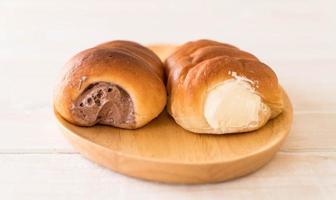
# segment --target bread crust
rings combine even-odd
[[[166,103],[166,92],[164,84],[164,73],[161,61],[152,51],[136,43],[128,41],[111,41],[83,51],[71,58],[66,64],[63,72],[54,92],[54,106],[57,112],[64,118],[70,122],[79,125],[86,125],[75,119],[72,111],[74,103],[81,93],[89,86],[94,83],[101,82],[111,83],[117,85],[126,91],[130,96],[133,102],[135,118],[135,128],[141,127],[159,115],[164,108]]]
[[[209,40],[197,40],[199,41],[189,42],[181,46],[165,60],[165,69],[167,76],[168,103],[167,107],[168,111],[178,124],[190,131],[201,133],[221,133],[211,128],[204,116],[204,103],[209,91],[221,82],[235,78],[234,75],[246,78],[254,82],[251,85],[262,100],[266,104],[271,108],[271,119],[280,114],[283,108],[282,91],[278,83],[278,79],[272,69],[265,64],[260,62],[258,58],[251,54],[231,45]],[[246,131],[242,129],[240,132]]]

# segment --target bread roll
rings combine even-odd
[[[255,130],[261,127],[270,119],[274,118],[282,112],[283,107],[282,90],[278,83],[276,75],[269,66],[263,63],[255,56],[236,47],[231,45],[209,40],[197,40],[199,41],[189,42],[179,47],[166,59],[165,66],[167,77],[168,103],[167,108],[170,114],[180,126],[192,132],[201,133],[221,134],[243,132]]]
[[[65,119],[74,124],[82,126],[92,126],[96,124],[100,124],[109,125],[122,128],[131,129],[137,128],[143,126],[159,115],[164,108],[166,103],[166,90],[164,84],[164,73],[162,63],[158,57],[150,50],[136,43],[128,41],[111,41],[83,51],[71,58],[66,64],[65,69],[56,88],[54,96],[54,106],[56,111]]]

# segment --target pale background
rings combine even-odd
[[[222,199],[226,198],[251,199],[336,199],[336,19],[336,3],[332,0],[272,1],[268,0],[250,1],[210,1],[192,0],[188,1],[124,0],[95,1],[79,0],[75,1],[61,0],[48,1],[42,0],[0,0],[0,134],[0,199],[147,199]],[[295,109],[293,127],[289,137],[273,161],[259,171],[246,177],[224,183],[194,186],[178,185],[166,185],[142,181],[120,175],[103,168],[85,159],[66,142],[56,125],[51,110],[51,98],[56,76],[65,61],[76,52],[108,40],[121,39],[133,40],[145,44],[160,42],[167,43],[180,43],[197,38],[210,38],[234,44],[245,50],[252,52],[276,71],[281,83],[288,92]]]

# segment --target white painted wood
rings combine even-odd
[[[257,54],[266,57],[287,58],[296,59],[300,58],[321,59],[330,58],[335,47],[336,40],[334,36],[336,19],[334,13],[335,1],[331,0],[313,1],[288,1],[270,2],[266,0],[260,0],[256,2],[224,1],[220,0],[208,1],[180,0],[166,1],[145,0],[141,1],[127,0],[122,1],[116,0],[109,1],[105,0],[99,2],[84,0],[67,1],[21,0],[1,0],[2,25],[1,40],[3,46],[10,48],[2,57],[12,56],[13,52],[26,54],[33,58],[40,58],[53,52],[54,56],[67,56],[76,51],[103,41],[118,38],[125,38],[145,42],[182,42],[196,38],[205,37],[223,40],[237,45],[248,50],[252,50]],[[30,48],[28,52],[20,44]]]
[[[336,17],[334,0],[308,1],[275,1],[259,0],[255,1],[189,0],[182,1],[128,0],[105,0],[97,2],[92,0],[56,1],[32,0],[0,0],[0,7],[0,120],[1,139],[0,144],[0,199],[105,199],[109,198],[124,199],[220,199],[225,198],[254,199],[335,199],[336,107]],[[115,39],[126,39],[138,41],[146,44],[159,42],[179,43],[198,38],[210,38],[228,42],[252,52],[276,71],[281,83],[291,97],[294,107],[294,122],[292,131],[276,159],[256,174],[230,182],[221,184],[197,186],[173,186],[149,183],[127,178],[98,167],[80,157],[64,139],[54,123],[51,109],[52,90],[57,75],[64,62],[74,53],[104,41]]]
[[[31,113],[35,114],[22,114],[14,115],[9,119],[5,117],[1,119],[0,123],[3,130],[10,130],[11,134],[4,135],[5,139],[0,140],[0,153],[18,153],[22,152],[37,153],[73,153],[76,151],[66,142],[54,121],[54,119],[48,107],[41,109]],[[286,152],[291,151],[298,152],[317,151],[336,152],[336,113],[320,113],[305,112],[294,114],[294,121],[293,126],[288,138],[281,149]],[[21,120],[19,126],[16,121],[12,119]]]
[[[336,114],[322,113],[301,113],[294,115],[294,121],[292,129],[290,133],[281,150],[287,152],[336,152]]]
[[[334,76],[336,69],[334,62],[329,60],[325,61],[312,61],[308,60],[296,61],[287,61],[266,61],[277,73],[279,80],[288,93],[292,100],[295,112],[321,112],[336,113],[336,80]]]
[[[279,153],[275,159],[261,170],[249,176],[228,182],[216,184],[189,186],[183,185],[169,185],[147,182],[126,177],[112,172],[82,158],[81,156],[72,154],[60,154],[38,155],[31,154],[25,155],[0,155],[0,171],[8,173],[2,173],[0,182],[1,194],[2,199],[36,200],[41,199],[98,199],[102,200],[107,199],[163,199],[188,199],[192,200],[209,199],[252,199],[336,199],[336,178],[331,178],[336,176],[336,153],[312,154],[295,154]]]

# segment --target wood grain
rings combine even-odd
[[[0,125],[3,134],[0,143],[0,199],[112,199],[179,199],[190,200],[213,199],[304,199],[336,199],[336,154],[336,94],[335,64],[336,40],[336,16],[334,0],[309,1],[232,1],[215,0],[207,3],[199,0],[145,1],[117,0],[96,2],[92,0],[56,1],[30,0],[0,0],[0,70],[0,89],[3,95],[0,99],[1,106]],[[115,39],[129,39],[145,44],[158,42],[179,43],[198,38],[209,38],[232,43],[253,53],[275,69],[281,84],[291,98],[294,109],[294,119],[291,133],[274,160],[261,170],[245,178],[218,184],[212,184],[197,186],[175,186],[149,183],[128,178],[100,167],[84,159],[67,142],[59,131],[50,108],[52,92],[56,77],[65,61],[74,53],[105,41]]]
[[[245,177],[222,183],[202,185],[175,185],[159,184],[135,179],[114,173],[107,169],[100,167],[77,154],[0,154],[0,172],[7,172],[1,174],[0,186],[2,199],[22,199],[26,200],[47,199],[84,199],[92,200],[129,199],[170,200],[174,199],[193,200],[223,199],[252,199],[265,200],[302,199],[306,200],[327,199],[332,200],[336,198],[336,175],[336,153],[278,153],[270,163],[257,172]]]
[[[284,92],[285,105],[286,109],[282,114],[273,120],[269,121],[264,127],[256,131],[241,134],[221,135],[209,135],[195,134],[185,130],[177,125],[174,121],[165,111],[156,119],[144,127],[136,130],[127,130],[115,128],[107,126],[81,127],[73,125],[69,123],[56,114],[60,126],[65,135],[72,145],[81,153],[88,158],[106,167],[118,172],[131,176],[148,180],[172,183],[200,183],[217,182],[239,177],[252,172],[264,165],[273,157],[288,134],[292,121],[292,106],[286,94]]]
[[[96,126],[88,128],[75,126],[65,121],[56,113],[57,118],[61,128],[67,138],[74,147],[81,153],[88,158],[106,167],[118,172],[131,176],[148,180],[172,183],[200,183],[217,182],[239,177],[252,172],[256,170],[265,164],[273,157],[288,134],[292,121],[292,106],[288,97],[284,92],[285,105],[286,109],[283,114],[275,119],[270,121],[263,127],[256,131],[242,134],[220,135],[209,135],[195,134],[185,130],[176,124],[172,118],[164,111],[159,117],[144,127],[136,130],[127,130],[115,128],[107,126]],[[175,45],[153,45],[149,47],[163,60],[174,50]]]

